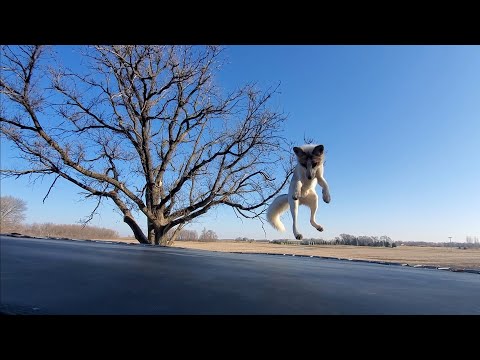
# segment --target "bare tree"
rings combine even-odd
[[[278,88],[259,91],[253,83],[227,93],[215,84],[214,75],[221,65],[221,49],[214,46],[96,46],[82,48],[82,64],[72,70],[64,67],[55,58],[54,49],[38,46],[1,46],[0,92],[2,108],[0,114],[0,135],[6,137],[18,151],[21,161],[18,168],[1,169],[2,176],[52,176],[52,183],[44,199],[48,196],[58,179],[66,180],[78,186],[83,196],[96,198],[99,202],[87,221],[92,217],[100,204],[107,199],[115,204],[139,242],[166,245],[174,241],[183,226],[218,205],[228,205],[240,216],[259,218],[265,209],[265,204],[283,188],[292,170],[291,156],[281,132],[285,116],[267,105]],[[134,215],[135,210],[146,216],[147,234],[143,232]],[[276,180],[271,176],[283,168],[283,172]]]
[[[26,202],[24,200],[11,196],[2,196],[0,199],[0,227],[1,231],[9,231],[16,228],[20,224],[24,221],[27,208]]]
[[[177,240],[184,241],[197,241],[198,239],[198,235],[196,231],[194,230],[190,230],[182,229],[184,230],[180,231],[177,237]]]
[[[208,230],[205,228],[204,227],[199,237],[199,241],[213,241],[218,240],[218,235],[212,230]]]

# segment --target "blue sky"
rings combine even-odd
[[[319,234],[309,223],[309,210],[301,207],[299,217],[299,230],[306,237],[330,239],[342,233],[358,235],[387,235],[399,241],[448,241],[448,235],[455,241],[464,241],[467,235],[480,237],[480,46],[272,46],[256,45],[252,46],[227,46],[224,53],[228,61],[216,78],[222,87],[227,88],[255,80],[263,88],[281,82],[280,94],[271,102],[288,114],[284,136],[298,144],[303,144],[304,136],[325,145],[326,153],[325,178],[329,182],[332,198],[331,204],[320,203],[316,219],[326,230]],[[33,186],[26,180],[5,179],[1,183],[1,194],[21,197],[28,202],[27,222],[75,223],[89,214],[95,202],[82,200],[75,186],[61,182],[43,205],[42,200],[50,184],[47,180]],[[222,238],[248,237],[258,239],[293,238],[289,211],[282,219],[288,232],[280,233],[258,221],[238,219],[229,208],[217,208],[191,225],[190,229],[212,229]],[[117,229],[122,235],[130,235],[130,230],[114,207],[104,206],[91,224]],[[8,163],[13,153],[3,140],[0,148],[2,164]],[[73,58],[71,48],[61,47],[59,52]]]

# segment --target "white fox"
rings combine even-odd
[[[267,211],[267,218],[269,223],[276,229],[283,232],[285,228],[283,224],[280,220],[280,215],[284,213],[289,207],[293,218],[293,232],[296,239],[301,239],[304,237],[298,232],[297,225],[297,217],[299,204],[308,206],[311,210],[310,223],[314,227],[319,231],[323,231],[323,227],[315,221],[315,216],[318,205],[318,198],[315,187],[318,183],[322,188],[322,197],[325,203],[329,203],[331,199],[328,185],[323,176],[324,170],[324,145],[319,145],[308,144],[298,147],[294,147],[293,150],[297,157],[298,162],[295,169],[290,183],[288,195],[286,194],[279,195],[270,205]]]

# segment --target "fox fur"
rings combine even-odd
[[[285,231],[285,227],[279,217],[290,208],[293,220],[293,233],[296,239],[303,239],[302,235],[298,230],[297,225],[298,205],[306,205],[311,209],[310,224],[319,231],[323,231],[323,227],[315,221],[315,217],[318,206],[318,197],[315,188],[318,183],[322,188],[322,198],[325,203],[329,203],[331,200],[328,184],[324,177],[324,145],[305,144],[299,147],[294,147],[293,150],[297,158],[297,164],[294,170],[288,193],[280,195],[271,203],[267,211],[267,220],[274,228],[280,231]]]

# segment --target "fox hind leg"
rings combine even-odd
[[[304,236],[298,232],[297,227],[297,218],[298,212],[299,200],[293,200],[293,198],[289,198],[290,211],[291,211],[293,222],[293,232],[296,239],[301,240]]]
[[[306,205],[310,208],[311,212],[310,221],[311,225],[315,228],[320,232],[324,230],[322,226],[316,222],[315,218],[317,209],[318,207],[318,196],[313,190],[304,200]]]

